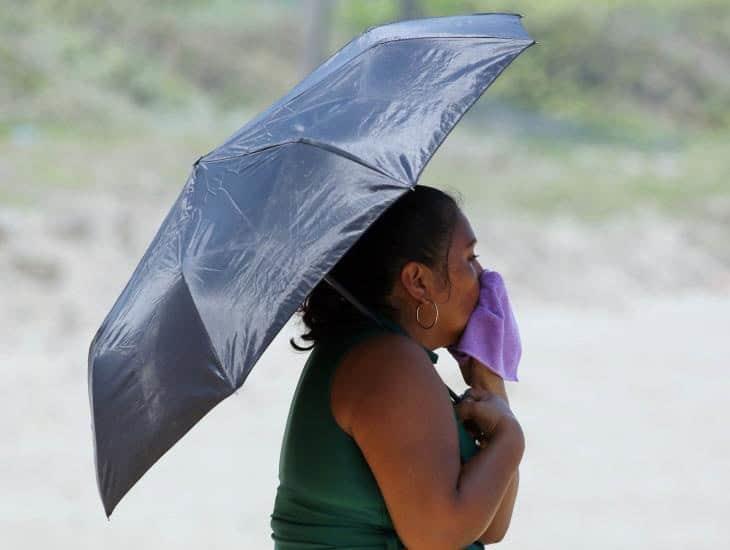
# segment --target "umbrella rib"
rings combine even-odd
[[[302,138],[299,142],[316,147],[342,157],[354,162],[364,167],[382,175],[404,186],[409,187],[413,186],[412,182],[403,182],[394,176],[370,164],[353,154],[343,149],[328,143],[314,140],[307,138]]]
[[[297,139],[289,140],[266,146],[250,151],[246,151],[239,154],[231,155],[224,157],[219,157],[208,160],[204,159],[199,162],[202,164],[207,164],[229,160],[259,153],[266,150],[286,145],[296,144],[299,143],[312,146],[345,158],[388,178],[405,187],[412,187],[412,183],[403,182],[392,175],[368,163],[362,159],[343,149],[337,147],[328,143],[315,140],[304,137]]]
[[[181,266],[180,276],[184,283],[190,298],[190,302],[195,311],[195,313],[199,320],[203,331],[207,339],[209,347],[219,366],[225,380],[233,392],[236,388],[219,356],[218,352],[215,347],[209,332],[201,315],[198,306],[195,302],[194,298],[183,269]]]

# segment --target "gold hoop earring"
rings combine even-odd
[[[419,304],[416,310],[416,315],[417,321],[420,326],[425,329],[429,329],[433,327],[438,321],[439,313],[437,305],[431,299],[425,299],[432,303],[435,309],[435,320],[431,325],[427,326],[422,325],[420,321],[420,307],[425,303],[423,302]]]

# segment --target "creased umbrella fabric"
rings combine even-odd
[[[305,298],[367,228],[402,194],[412,189],[429,159],[466,111],[518,54],[534,43],[522,27],[519,14],[476,14],[405,21],[372,28],[343,47],[276,103],[245,125],[222,145],[196,161],[188,179],[141,260],[91,342],[88,360],[88,379],[98,485],[107,516],[139,478],[208,411],[242,385],[259,357]]]

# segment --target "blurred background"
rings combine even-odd
[[[479,239],[480,262],[504,276],[521,331],[524,348],[518,383],[506,383],[511,404],[527,436],[519,493],[504,548],[720,548],[730,536],[724,514],[730,507],[726,397],[730,383],[730,3],[718,0],[368,1],[197,1],[0,0],[0,292],[4,323],[0,332],[1,398],[0,531],[4,548],[160,548],[271,548],[269,520],[276,488],[279,451],[289,403],[306,355],[293,350],[287,341],[304,328],[294,317],[264,354],[241,391],[215,408],[146,474],[106,521],[96,487],[86,375],[88,346],[184,184],[193,163],[285,93],[318,64],[368,27],[400,19],[494,11],[522,13],[524,27],[539,42],[516,60],[464,117],[423,172],[420,182],[457,193]],[[465,388],[453,359],[439,349],[439,373],[455,391]]]

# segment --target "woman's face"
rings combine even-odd
[[[457,343],[478,301],[480,290],[479,277],[484,269],[475,257],[475,235],[466,217],[459,211],[448,254],[448,269],[450,284],[443,280],[441,274],[416,262],[407,262],[393,291],[396,307],[403,311],[399,322],[412,336],[431,349],[450,346]],[[438,306],[438,321],[433,305],[427,300],[432,300]],[[417,305],[422,304],[420,315],[416,319]]]
[[[439,288],[432,299],[437,303],[439,310],[438,326],[446,345],[456,344],[464,329],[472,312],[477,304],[480,290],[479,277],[483,269],[475,254],[476,238],[467,218],[460,211],[453,235],[448,255],[448,264],[450,284]]]

